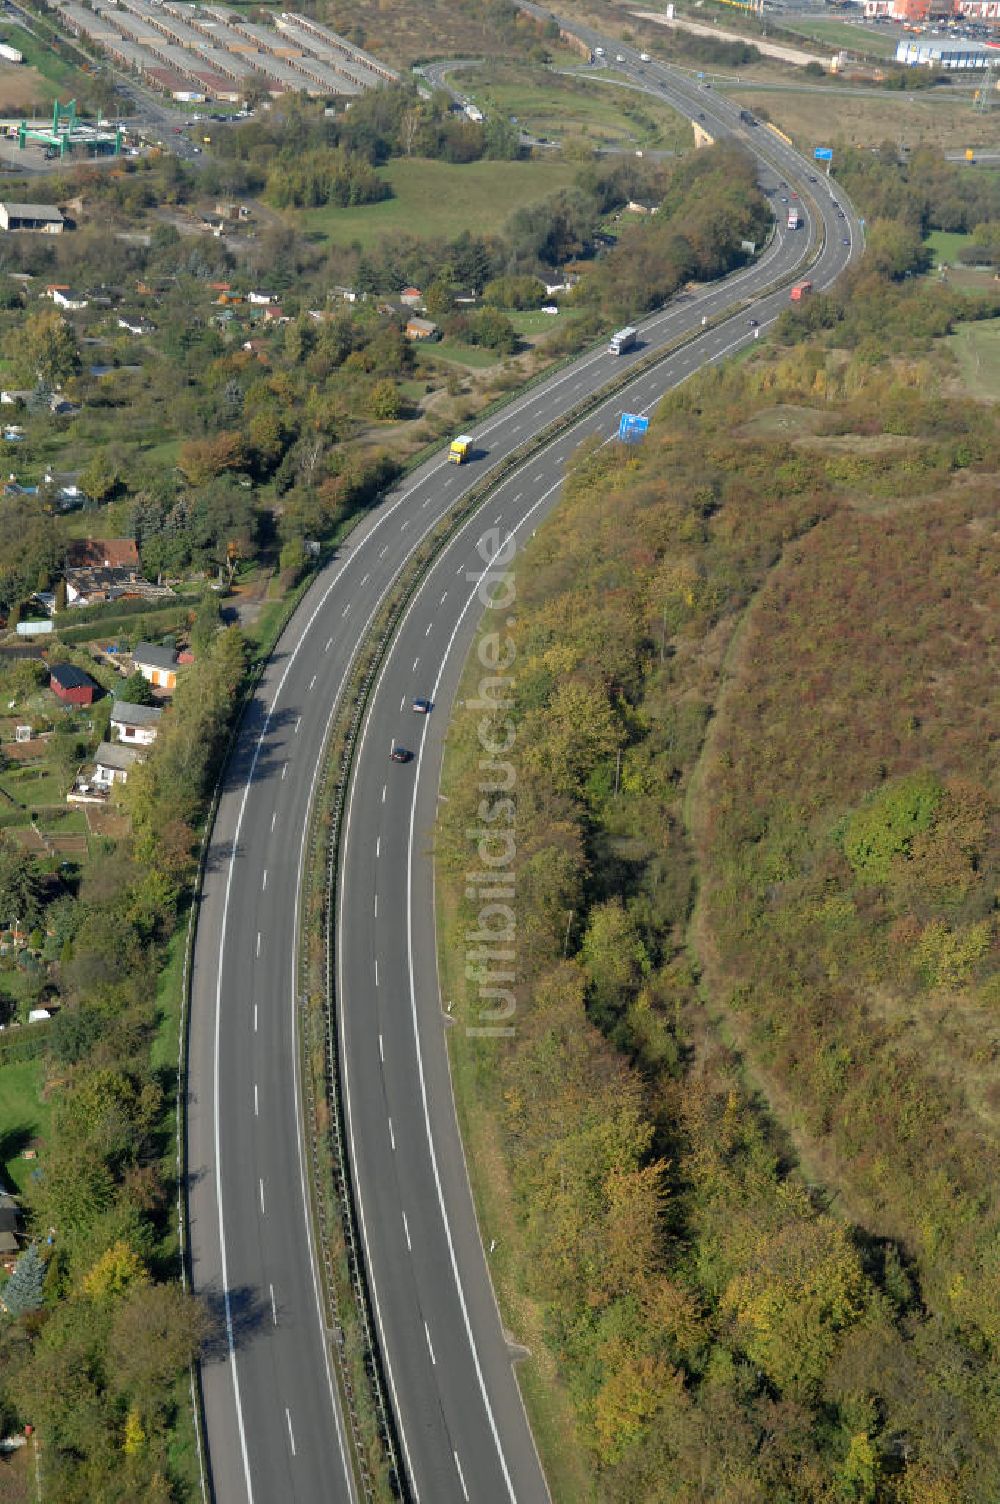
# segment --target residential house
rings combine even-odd
[[[277,324],[290,322],[289,318],[284,312],[281,306],[276,304],[271,304],[264,309],[264,319],[265,323]]]
[[[138,762],[142,760],[142,755],[137,748],[120,743],[102,741],[99,746],[95,755],[95,771],[91,781],[98,788],[108,790],[117,782],[126,783],[129,771]]]
[[[424,300],[422,292],[417,287],[408,287],[403,289],[399,296],[399,301],[406,306],[412,308],[418,308],[424,306]]]
[[[51,296],[53,302],[64,309],[72,311],[80,311],[88,307],[89,300],[78,293],[69,288],[54,287]]]
[[[148,682],[170,693],[176,688],[179,657],[174,649],[160,646],[146,642],[136,644],[132,655],[135,669],[139,671]]]
[[[135,336],[146,336],[155,332],[155,326],[133,316],[118,317],[117,323],[119,328]]]
[[[110,723],[111,730],[117,733],[119,742],[127,744],[143,746],[151,745],[155,740],[158,733],[158,724],[163,714],[162,707],[137,705],[125,701],[115,700],[112,709]]]
[[[277,293],[262,291],[250,291],[247,296],[247,302],[253,305],[262,306],[266,306],[277,303],[279,301]]]
[[[33,389],[0,389],[0,404],[13,406],[21,404],[26,405],[35,394]]]
[[[169,587],[158,585],[144,579],[136,570],[125,567],[86,566],[81,568],[67,567],[64,572],[67,606],[83,606],[126,599],[162,600],[171,597],[174,593]]]
[[[83,706],[88,706],[93,703],[98,687],[88,674],[74,665],[66,663],[59,663],[50,665],[50,688],[65,703]]]
[[[406,337],[411,340],[433,340],[439,335],[438,327],[435,322],[421,317],[412,317],[406,323],[405,332]]]
[[[630,200],[626,206],[626,211],[635,214],[645,216],[656,215],[659,211],[659,206],[652,202],[637,200]]]
[[[261,364],[269,364],[269,358],[265,341],[258,338],[253,338],[245,341],[242,346],[242,349],[256,358]]]

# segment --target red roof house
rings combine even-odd
[[[64,702],[77,705],[88,706],[92,704],[98,687],[84,671],[69,663],[57,663],[50,666],[50,688]]]

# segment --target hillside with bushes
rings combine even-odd
[[[506,800],[484,776],[476,713],[456,713],[439,841],[444,986],[471,1029],[481,1020],[481,970],[463,965],[461,934],[476,928],[469,833],[484,823],[515,832],[516,1002],[509,1039],[450,1034],[458,1099],[484,1228],[501,1230],[493,1271],[507,1324],[532,1352],[522,1382],[557,1499],[955,1504],[1000,1495],[997,1156],[998,965],[995,698],[999,562],[994,473],[1000,413],[955,392],[953,363],[937,339],[957,316],[998,310],[864,268],[744,363],[703,374],[664,401],[642,449],[584,446],[572,468],[563,502],[514,566],[517,607],[486,618],[513,665],[514,786]]]

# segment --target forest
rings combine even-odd
[[[522,1382],[556,1498],[613,1501],[759,1500],[761,1504],[959,1504],[1000,1495],[998,1282],[998,812],[993,757],[999,563],[995,505],[998,410],[959,391],[940,337],[957,317],[998,316],[1000,305],[897,274],[873,257],[747,361],[702,375],[662,402],[643,448],[582,446],[561,505],[515,565],[517,606],[483,622],[503,642],[514,688],[513,787],[486,800],[475,714],[456,713],[438,836],[441,961],[447,995],[463,999],[465,1028],[450,1033],[456,1091],[481,1214],[507,1244],[492,1267],[505,1320],[531,1353]],[[478,1038],[481,974],[462,965],[461,934],[475,926],[468,832],[489,818],[515,832],[516,1004],[509,1038]]]

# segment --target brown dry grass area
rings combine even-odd
[[[411,0],[332,0],[319,15],[327,24],[349,39],[360,38],[359,27],[364,36],[363,47],[395,66],[408,67],[415,62],[451,56],[475,57],[509,55],[509,48],[477,0],[424,0],[416,7]]]
[[[112,810],[86,806],[86,812],[88,827],[92,835],[103,838],[118,840],[124,839],[129,834],[130,824],[127,816]]]
[[[10,742],[5,744],[3,750],[4,757],[12,761],[21,762],[27,762],[44,758],[46,751],[46,742],[37,738],[24,743]]]
[[[8,65],[0,64],[0,115],[31,113],[37,108],[50,111],[53,92],[52,85],[34,68],[14,64]]]
[[[868,149],[886,140],[935,146],[941,149],[961,149],[983,138],[983,117],[974,115],[968,97],[940,98],[911,93],[879,93],[873,90],[870,99],[830,90],[829,97],[817,93],[736,89],[731,97],[751,110],[765,108],[768,117],[793,138],[796,144],[807,150],[818,144],[846,144]]]

